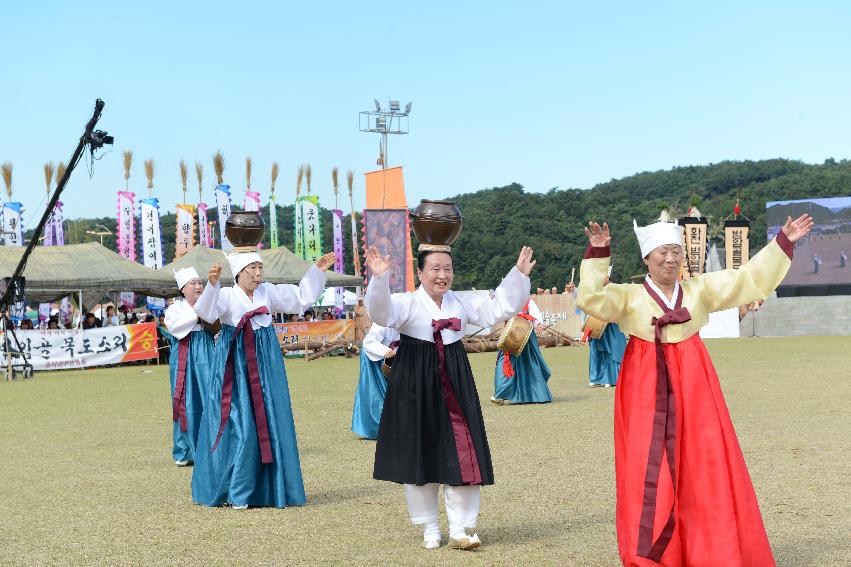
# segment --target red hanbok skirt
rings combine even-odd
[[[663,345],[676,408],[675,468],[678,487],[675,495],[665,453],[659,473],[652,537],[657,538],[668,520],[672,504],[676,522],[672,537],[659,563],[637,555],[638,535],[645,490],[645,478],[651,441],[656,400],[656,352],[654,343],[631,337],[624,356],[616,393],[614,419],[617,495],[616,519],[620,558],[625,566],[758,567],[775,565],[754,491],[720,387],[717,375],[704,344],[697,334],[683,342]]]

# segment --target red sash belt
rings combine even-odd
[[[173,396],[173,422],[179,422],[180,431],[184,432],[188,431],[186,409],[186,372],[189,350],[190,333],[178,341],[178,361],[175,390]]]
[[[450,382],[445,361],[445,348],[440,330],[446,329],[461,331],[461,321],[457,318],[432,320],[433,336],[438,355],[442,394],[449,412],[461,474],[461,479],[464,484],[481,484],[482,479],[474,444],[467,424]]]
[[[257,315],[268,314],[269,310],[264,306],[247,313],[242,317],[235,329],[232,341],[229,346],[222,388],[221,407],[221,420],[217,436],[211,452],[215,451],[220,440],[229,417],[231,407],[234,372],[234,354],[236,347],[236,338],[239,332],[244,329],[243,338],[252,403],[261,456],[261,462],[266,465],[273,461],[266,413],[256,353],[255,334],[249,320]]]
[[[656,374],[656,398],[652,434],[646,471],[637,547],[637,555],[656,562],[660,561],[672,537],[675,524],[674,507],[677,487],[675,463],[676,431],[675,415],[676,411],[675,399],[668,373],[662,339],[662,330],[666,325],[684,323],[691,320],[690,312],[681,306],[683,294],[681,288],[675,303],[675,309],[671,310],[645,280],[644,285],[648,293],[660,306],[664,313],[660,318],[653,317],[652,322],[655,328]],[[667,462],[673,486],[673,496],[669,517],[658,538],[654,542],[653,537],[657,495],[658,479],[662,463],[663,451],[667,456]]]

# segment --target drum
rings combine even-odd
[[[533,329],[532,323],[528,320],[519,316],[514,316],[506,322],[498,340],[497,349],[508,352],[513,355],[518,356],[522,353],[532,333]]]
[[[582,332],[583,337],[587,335],[594,339],[600,339],[609,323],[588,315],[583,323]]]
[[[391,375],[392,365],[394,358],[386,358],[382,360],[381,369],[382,373],[387,381],[389,381]]]

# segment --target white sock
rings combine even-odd
[[[467,536],[464,526],[456,526],[450,525],[450,538],[455,539],[461,539]]]
[[[440,539],[440,527],[439,522],[437,520],[424,524],[424,539]]]

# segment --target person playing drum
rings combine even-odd
[[[708,322],[709,313],[764,299],[783,279],[790,266],[795,242],[809,233],[814,221],[806,214],[793,221],[790,217],[775,238],[741,267],[703,274],[678,282],[678,275],[683,262],[682,230],[676,224],[661,222],[635,229],[648,274],[642,284],[603,284],[610,259],[610,227],[591,222],[585,231],[590,243],[581,266],[577,304],[587,313],[602,320],[616,322],[630,335],[615,396],[614,431],[617,499],[616,522],[620,559],[627,566],[665,565],[764,566],[775,564],[745,462],[711,360],[697,331]]]
[[[526,320],[531,327],[525,345],[518,356],[503,349],[499,351],[496,362],[494,376],[494,392],[490,402],[500,405],[509,404],[548,403],[552,401],[552,395],[547,385],[551,372],[540,350],[534,328],[542,321],[542,315],[540,310],[531,298],[516,317]]]
[[[395,329],[383,327],[374,323],[364,338],[360,355],[360,374],[354,402],[351,428],[353,432],[363,439],[376,439],[387,388],[387,379],[382,370],[382,366],[386,361],[395,357],[396,351],[399,341],[399,332]]]

